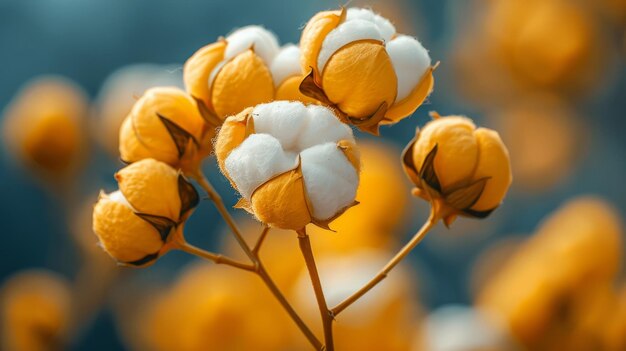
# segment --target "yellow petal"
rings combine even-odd
[[[183,69],[183,77],[186,90],[190,95],[199,99],[204,102],[209,109],[213,110],[211,99],[209,85],[209,77],[214,68],[223,60],[226,43],[224,40],[203,47],[194,53],[185,63]]]
[[[349,116],[358,118],[371,117],[385,101],[389,107],[393,105],[397,91],[397,80],[392,63],[382,43],[370,40],[362,40],[348,44],[333,54],[326,65],[322,74],[322,87],[328,98]]]
[[[386,119],[381,124],[390,124],[395,123],[404,118],[412,114],[424,101],[433,90],[434,84],[433,70],[431,68],[425,73],[420,82],[411,93],[407,97],[400,101],[396,101],[390,108],[385,115]]]
[[[443,190],[457,183],[471,180],[478,160],[478,144],[473,133],[475,126],[470,119],[464,117],[450,116],[437,119],[427,123],[423,129],[419,131],[419,136],[413,150],[413,159],[418,171],[420,170],[425,158],[435,145],[438,145],[438,151],[434,161],[435,171]]]
[[[489,177],[482,194],[478,201],[472,207],[473,210],[480,211],[490,210],[498,206],[502,201],[507,192],[512,180],[512,176],[509,156],[508,151],[496,131],[483,128],[478,128],[474,134],[478,143],[479,151],[478,162],[474,176],[474,179],[480,179],[485,177]]]
[[[304,228],[311,220],[304,188],[303,178],[300,169],[296,169],[280,175],[261,185],[253,194],[251,200],[252,204],[252,208],[257,218],[262,222],[274,227],[285,229],[298,230]]]
[[[176,222],[179,218],[181,203],[178,186],[178,172],[165,163],[151,159],[145,159],[134,163],[118,171],[115,176],[121,192],[136,211],[147,214],[166,217]]]
[[[95,206],[93,214],[93,227],[94,231],[99,238],[100,242],[107,253],[120,262],[132,262],[142,259],[148,255],[153,254],[159,251],[164,244],[158,232],[151,224],[134,214],[133,210],[125,204],[113,201],[104,194]]]
[[[303,31],[300,39],[301,61],[302,73],[307,75],[311,68],[313,68],[317,80],[322,76],[318,69],[317,64],[319,54],[323,42],[328,33],[337,27],[342,22],[343,10],[337,11],[325,11],[317,13],[314,17],[310,19]],[[316,83],[321,84],[321,80]]]
[[[214,147],[218,164],[222,172],[228,177],[228,175],[224,163],[230,152],[241,144],[246,137],[246,134],[248,119],[254,107],[249,107],[235,116],[228,117],[220,129]]]
[[[314,99],[304,95],[300,92],[299,87],[304,77],[302,76],[292,76],[283,81],[276,89],[275,100],[300,101],[304,103],[318,103],[318,101]]]
[[[218,116],[223,119],[231,115],[238,113],[247,107],[253,106],[273,100],[274,94],[274,89],[273,80],[270,72],[264,61],[251,50],[247,50],[237,56],[221,68],[214,80],[211,90],[213,108]]]

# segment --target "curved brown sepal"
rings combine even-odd
[[[181,203],[181,208],[179,218],[182,221],[187,212],[196,207],[200,200],[199,195],[196,189],[185,177],[181,171],[179,171],[178,178],[178,185],[179,195]]]
[[[310,72],[304,77],[299,86],[299,91],[304,95],[319,101],[328,106],[334,106],[334,104],[330,101],[321,87],[317,85],[315,77],[314,69],[310,66]]]
[[[484,177],[462,187],[457,187],[445,192],[443,196],[448,204],[454,208],[461,210],[469,209],[471,207],[479,200],[490,177]]]
[[[360,130],[371,134],[379,137],[379,128],[381,123],[384,119],[389,107],[388,106],[387,102],[383,102],[378,108],[371,116],[363,118],[359,118],[347,117],[349,123],[355,126]]]
[[[343,208],[330,218],[325,220],[319,220],[312,217],[311,216],[312,220],[311,223],[321,228],[334,232],[337,232],[329,227],[329,226],[331,222],[332,222],[339,217],[349,209],[359,204],[360,204],[360,202],[355,200],[353,203]]]
[[[167,241],[167,239],[172,229],[176,227],[177,223],[167,217],[148,214],[137,212],[135,212],[135,216],[136,215],[144,220],[150,224],[158,231],[163,242]]]
[[[419,173],[413,159],[413,151],[415,144],[417,140],[417,136],[410,141],[403,151],[401,157],[402,157],[403,169],[411,181],[417,186],[420,182],[419,177]]]
[[[138,260],[133,261],[129,262],[118,262],[118,265],[122,266],[138,268],[138,267],[142,267],[152,263],[157,260],[159,256],[159,252],[155,252],[157,253],[149,254]]]
[[[196,97],[192,95],[192,97],[195,101],[201,116],[207,124],[215,128],[221,125],[223,121],[212,111],[209,108],[204,102],[203,100]]]
[[[483,211],[479,211],[468,209],[466,209],[462,211],[465,215],[476,218],[482,219],[488,217],[497,207],[492,209]]]
[[[194,144],[199,145],[197,140],[188,132],[177,124],[166,117],[158,113],[156,113],[158,117],[164,125],[168,131],[172,139],[176,146],[178,153],[179,158],[182,158],[186,150],[190,140],[194,141]]]
[[[419,172],[419,178],[427,184],[431,188],[441,194],[441,185],[437,175],[435,171],[434,164],[435,159],[438,149],[438,144],[435,144],[432,150],[426,156]]]

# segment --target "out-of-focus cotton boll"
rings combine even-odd
[[[448,305],[431,312],[425,319],[423,323],[423,340],[418,338],[412,350],[445,351],[495,351],[516,350],[509,337],[506,329],[493,318],[482,311],[471,307],[459,305]]]
[[[361,165],[360,180],[356,198],[360,203],[332,222],[332,228],[336,233],[322,233],[320,228],[310,226],[307,230],[311,234],[311,239],[316,252],[342,252],[365,248],[388,248],[394,245],[400,238],[400,229],[406,218],[409,195],[409,185],[397,160],[402,152],[393,146],[384,142],[376,140],[367,140],[359,143],[359,148],[361,156]]]
[[[415,291],[415,282],[411,275],[401,267],[398,267],[383,281],[336,317],[334,332],[335,345],[338,350],[407,350],[410,346],[410,335],[414,334],[420,317],[420,309]],[[340,255],[326,255],[318,259],[318,268],[324,291],[329,307],[335,306],[349,296],[375,276],[389,258],[387,251],[363,250]],[[307,271],[303,270],[294,290],[296,306],[301,310],[305,319],[312,321],[320,316],[316,305],[311,303],[315,298]]]
[[[330,108],[314,105],[304,105],[299,102],[277,101],[247,109],[235,116],[229,117],[219,131],[215,146],[218,163],[223,173],[242,196],[239,205],[255,215],[258,220],[273,227],[296,230],[302,229],[310,222],[324,227],[354,204],[359,178],[359,154],[350,128],[339,121]]]
[[[74,175],[83,163],[87,144],[86,139],[85,124],[88,113],[88,100],[82,89],[72,82],[62,77],[48,76],[34,79],[24,85],[4,112],[4,141],[16,160],[22,163],[33,173],[44,178],[51,178],[56,181],[66,181]]]
[[[200,264],[188,267],[174,285],[145,309],[140,335],[150,350],[161,351],[202,351],[208,348],[218,350],[278,350],[289,342],[287,335],[295,333],[289,319],[258,278],[248,272],[235,271],[230,267]]]
[[[611,284],[620,268],[622,252],[622,224],[614,208],[603,200],[591,197],[580,197],[570,201],[548,218],[540,227],[535,235],[513,256],[484,287],[478,297],[478,304],[503,318],[510,328],[512,333],[524,346],[529,348],[553,345],[555,335],[565,338],[562,331],[581,319],[575,313],[585,304],[590,304],[589,297],[597,286]],[[598,331],[584,335],[576,334],[576,337],[581,338],[580,345],[586,345],[596,339]]]
[[[95,109],[95,119],[92,124],[92,133],[103,148],[115,158],[119,157],[119,130],[125,117],[129,114],[134,104],[144,93],[147,89],[159,86],[166,86],[183,87],[182,72],[179,65],[160,65],[159,64],[136,64],[125,66],[116,70],[107,77],[101,87],[97,97]]]
[[[415,38],[395,33],[396,29],[390,21],[368,9],[351,8],[346,10],[320,12],[310,19],[302,33],[301,42],[302,56],[301,60],[302,72],[308,75],[303,82],[303,92],[337,109],[345,120],[363,130],[377,135],[379,125],[395,123],[413,113],[423,102],[433,89],[433,82],[431,60],[427,50]]]
[[[20,351],[47,351],[65,349],[71,316],[71,307],[72,297],[68,282],[53,272],[41,270],[22,271],[5,280],[0,291],[0,345],[3,350]]]
[[[530,96],[492,113],[492,121],[496,124],[511,153],[511,160],[513,172],[517,184],[525,190],[542,191],[550,188],[559,183],[570,174],[581,157],[585,148],[586,136],[581,119],[563,102],[554,96]]]

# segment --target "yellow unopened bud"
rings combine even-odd
[[[68,331],[71,314],[71,293],[68,282],[54,273],[42,270],[38,271],[33,270],[21,272],[11,277],[4,283],[0,292],[0,346],[2,350],[23,351],[44,351],[65,349]]]
[[[347,10],[320,12],[309,21],[302,34],[301,41],[302,56],[301,61],[302,72],[307,75],[300,87],[302,93],[333,107],[342,112],[344,121],[353,124],[363,130],[377,135],[379,125],[395,123],[411,114],[418,108],[433,89],[433,67],[428,53],[420,43],[414,38],[396,33],[395,27],[386,19],[367,9],[351,8]]]
[[[5,113],[4,137],[8,148],[16,152],[16,158],[37,173],[43,172],[44,175],[59,178],[66,178],[74,173],[81,164],[85,147],[84,122],[88,112],[88,103],[83,91],[72,82],[58,77],[47,77],[38,79],[27,84],[13,100]]]
[[[170,241],[181,236],[184,222],[198,202],[198,195],[194,187],[178,172],[165,163],[151,159],[145,159],[130,165],[119,171],[116,175],[120,190],[107,194],[102,192],[93,212],[93,228],[104,250],[120,263],[138,266],[149,264],[171,249]]]
[[[158,87],[147,90],[142,97],[138,100],[120,128],[120,153],[123,161],[130,163],[147,158],[153,158],[185,171],[196,171],[202,159],[211,152],[210,138],[214,135],[214,129],[203,118],[195,101],[182,90],[172,87]]]
[[[242,196],[238,205],[252,213],[262,222],[277,228],[299,230],[311,222],[323,227],[353,205],[358,183],[359,155],[350,128],[340,122],[330,109],[321,106],[311,105],[306,106],[299,102],[277,101],[244,110],[239,115],[228,118],[219,132],[215,146],[218,163],[222,171]]]
[[[415,138],[404,151],[403,160],[406,173],[416,186],[415,193],[430,201],[437,206],[441,206],[442,215],[448,225],[458,215],[482,218],[487,216],[501,203],[512,181],[510,162],[508,152],[497,132],[484,128],[477,128],[469,118],[458,116],[441,117],[433,112],[434,120],[428,123],[422,130],[418,130]]]

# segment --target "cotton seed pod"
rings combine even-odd
[[[242,197],[238,205],[256,216],[259,221],[277,228],[299,230],[311,222],[327,229],[329,223],[354,204],[359,178],[359,154],[350,128],[339,121],[330,109],[315,105],[306,106],[299,102],[277,101],[247,109],[227,119],[218,134],[215,147],[218,163],[223,173]]]
[[[86,142],[83,129],[85,120],[88,113],[88,102],[83,90],[67,79],[58,77],[43,77],[27,83],[13,100],[6,110],[3,129],[7,148],[13,151],[16,159],[20,161],[37,174],[42,174],[50,177],[67,179],[76,172],[82,164]]]
[[[63,278],[52,272],[41,270],[30,270],[17,273],[6,280],[3,284],[0,294],[0,346],[1,350],[22,351],[45,351],[65,349],[70,321],[72,296],[68,282]]]
[[[135,104],[133,108],[122,124],[119,137],[120,141],[119,149],[121,158],[124,162],[131,163],[147,158],[153,158],[190,173],[197,171],[200,163],[211,151],[211,139],[214,135],[215,126],[205,121],[195,101],[182,90],[172,87],[158,87],[147,90],[144,94]]]
[[[423,102],[433,89],[434,80],[432,75],[433,67],[427,51],[415,38],[397,33],[394,26],[386,19],[367,9],[351,8],[338,11],[327,11],[318,13],[307,24],[302,34],[300,45],[302,51],[301,64],[303,73],[307,75],[300,88],[302,92],[340,111],[344,121],[353,124],[363,131],[378,134],[379,125],[395,123],[413,113]]]
[[[183,68],[184,81],[188,93],[201,103],[208,113],[220,124],[226,117],[240,112],[245,108],[277,99],[308,101],[315,101],[299,93],[298,86],[302,77],[299,66],[299,49],[291,43],[281,48],[274,34],[260,26],[246,26],[235,31],[228,36],[200,49],[189,58]]]
[[[477,128],[469,118],[458,116],[440,117],[437,113],[432,113],[434,120],[427,123],[423,129],[416,132],[416,136],[409,144],[403,154],[403,162],[406,173],[416,186],[414,194],[430,201],[449,226],[458,215],[471,217],[484,218],[497,208],[505,196],[512,181],[511,169],[508,151],[496,131],[485,128]]]
[[[101,193],[93,212],[93,229],[105,251],[120,263],[133,266],[141,266],[153,263],[156,259],[174,247],[176,240],[182,237],[182,228],[186,219],[199,201],[198,193],[182,174],[164,163],[153,159],[145,159],[127,166],[115,175],[120,189],[109,194]]]

